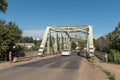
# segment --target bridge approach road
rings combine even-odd
[[[81,75],[78,75],[80,67],[80,65],[82,58],[79,56],[78,56],[76,52],[74,52],[69,56],[57,56],[50,58],[43,59],[33,62],[32,62],[25,64],[19,65],[9,68],[1,70],[0,71],[0,79],[3,80],[76,80],[76,78],[79,78],[77,77]]]

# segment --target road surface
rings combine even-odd
[[[19,65],[9,68],[1,70],[0,71],[0,80],[76,80],[76,77],[77,79],[79,75],[78,75],[80,67],[81,59],[81,57],[77,55],[78,54],[74,52],[69,56],[60,56],[60,55],[55,57],[43,59],[33,62],[32,62],[25,64]]]

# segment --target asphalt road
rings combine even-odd
[[[33,62],[32,62],[25,64],[20,65],[5,69],[1,70],[0,71],[0,80],[76,80],[76,78],[79,78],[77,77],[81,75],[78,75],[80,67],[81,59],[81,57],[77,55],[78,54],[74,52],[69,56],[57,56],[50,58],[43,59]]]

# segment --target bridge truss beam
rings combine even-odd
[[[90,52],[90,48],[95,46],[93,44],[93,39],[92,26],[50,26],[49,28],[48,26],[44,34],[43,39],[41,43],[40,48],[38,53],[39,54],[37,55],[46,53],[48,54],[56,52],[59,52],[63,50],[64,49],[70,49],[71,51],[71,45],[72,35],[71,37],[70,33],[74,33],[79,32],[83,33],[87,35],[87,39],[86,42],[87,40],[86,48],[87,46],[87,50],[88,54]],[[47,46],[47,50],[46,48]]]

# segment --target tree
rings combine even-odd
[[[8,5],[7,1],[5,0],[0,0],[0,12],[1,10],[4,14],[6,12]]]
[[[95,46],[96,50],[102,51],[105,52],[109,52],[110,46],[109,47],[110,43],[110,42],[107,35],[103,36],[102,36],[98,38],[95,42]]]
[[[21,43],[34,43],[34,41],[32,37],[21,37],[18,42]]]
[[[3,53],[1,52],[6,52],[13,49],[13,47],[18,39],[22,36],[21,33],[22,35],[22,30],[19,29],[19,28],[15,23],[11,22],[7,23],[3,20],[0,20],[0,52]]]
[[[108,34],[109,40],[110,38],[111,44],[110,45],[112,49],[119,50],[120,52],[120,22],[119,22],[117,27],[115,27],[115,31],[114,29],[111,33]]]
[[[95,42],[96,49],[100,51],[107,52],[108,54],[108,60],[109,62],[113,62],[119,64],[120,64],[120,22],[119,22],[117,27],[115,27],[115,29],[111,32],[106,35],[107,36],[102,36],[98,38]]]
[[[107,52],[105,51],[109,52],[111,48],[112,49],[119,50],[120,52],[120,22],[119,22],[117,27],[115,27],[115,29],[111,32],[106,35],[107,36],[103,36],[99,37],[96,41],[96,44],[95,45],[97,50],[103,51]]]

